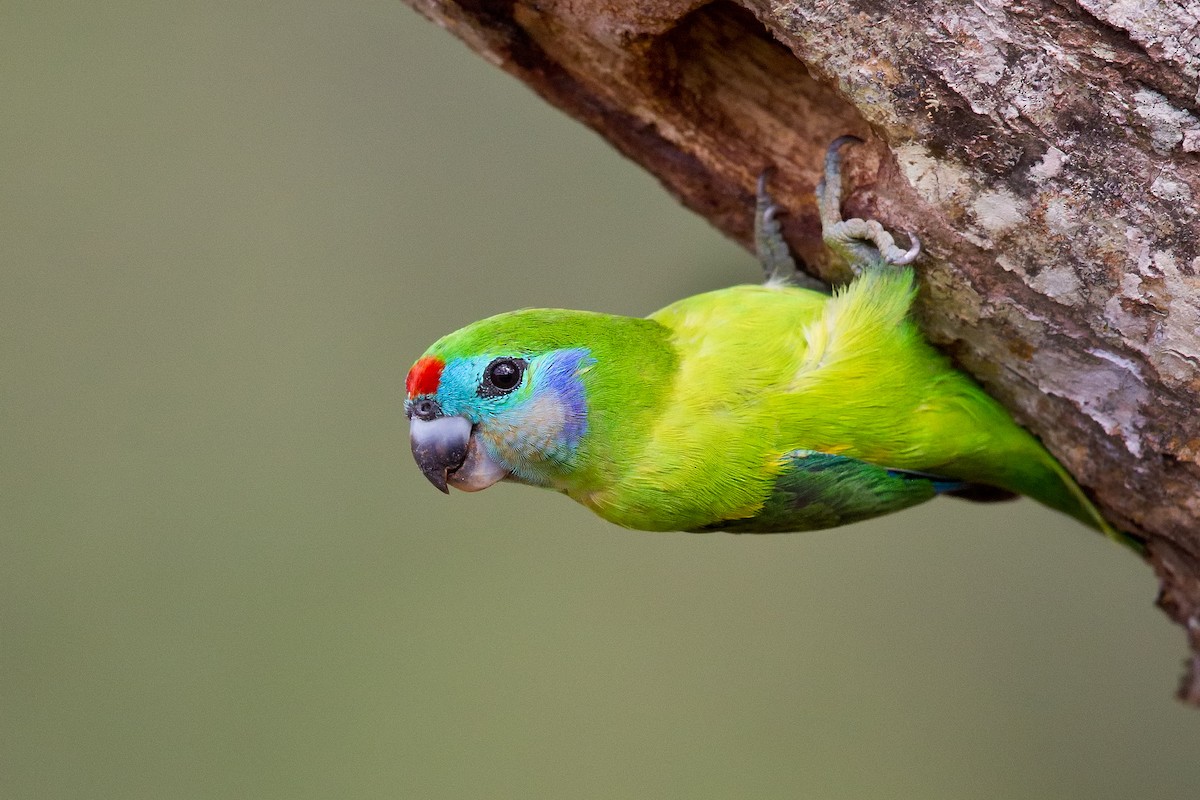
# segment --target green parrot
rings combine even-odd
[[[737,286],[680,300],[643,319],[573,310],[529,309],[494,315],[436,341],[407,373],[405,408],[415,461],[435,487],[477,491],[504,480],[558,490],[617,525],[644,530],[780,532],[830,528],[903,509],[942,494],[991,501],[1024,494],[1134,547],[1138,543],[1112,528],[1056,459],[994,400],[926,341],[910,315],[919,242],[902,251],[878,222],[841,218],[840,148],[853,137],[843,137],[830,145],[817,195],[825,242],[855,273],[853,281],[830,294],[802,285],[775,217],[777,212],[760,177],[755,222],[757,250],[768,277],[764,285]]]

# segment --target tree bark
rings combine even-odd
[[[772,191],[786,210],[785,233],[811,272],[830,282],[844,281],[824,254],[812,192],[826,145],[849,132],[867,141],[848,155],[848,214],[879,217],[890,229],[917,232],[923,243],[918,310],[928,336],[974,375],[1053,451],[1118,526],[1146,539],[1149,559],[1162,582],[1159,605],[1187,630],[1192,653],[1179,697],[1200,705],[1200,261],[1200,222],[1193,197],[1200,189],[1200,6],[1193,0],[838,0],[707,2],[700,0],[407,0],[652,172],[684,203],[738,241],[750,245],[754,179],[767,165],[777,166]]]

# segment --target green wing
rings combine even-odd
[[[849,457],[808,450],[794,450],[784,455],[785,467],[759,512],[754,517],[725,520],[705,526],[698,531],[725,531],[739,533],[764,533],[812,530],[834,527],[897,511],[926,501],[942,493],[967,493],[974,485],[923,473],[889,469]]]

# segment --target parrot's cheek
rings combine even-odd
[[[509,476],[509,471],[489,457],[481,441],[477,430],[473,430],[469,440],[467,453],[462,465],[447,474],[446,479],[448,484],[462,491],[473,492],[487,488]]]

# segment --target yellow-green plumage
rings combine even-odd
[[[406,408],[413,423],[413,448],[419,464],[434,484],[477,491],[503,478],[562,491],[615,524],[646,530],[721,530],[767,532],[824,528],[895,511],[947,492],[979,500],[1024,494],[1121,540],[1058,462],[991,397],[927,343],[909,314],[914,295],[913,250],[904,255],[881,228],[837,214],[839,141],[831,150],[819,195],[827,240],[859,276],[830,295],[774,279],[761,286],[740,286],[683,299],[644,319],[562,310],[527,310],[498,315],[455,332],[434,344],[410,372]],[[761,184],[757,223],[760,254],[772,272],[791,264]]]
[[[1057,463],[1029,433],[1015,424],[1001,406],[924,341],[908,313],[912,298],[912,272],[906,267],[871,270],[832,296],[792,286],[741,286],[688,298],[650,316],[669,330],[669,344],[679,355],[679,366],[661,402],[662,411],[641,441],[628,444],[641,452],[635,467],[605,490],[580,494],[577,498],[613,522],[641,529],[693,529],[711,526],[715,521],[753,518],[787,465],[783,456],[798,449],[843,456],[885,468],[922,472],[1025,494],[1098,528],[1105,524]]]

